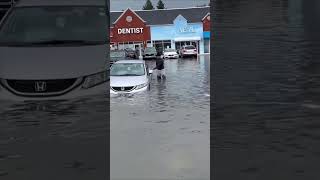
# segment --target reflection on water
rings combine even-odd
[[[80,99],[72,101],[64,101],[22,102],[18,103],[10,102],[1,102],[0,123],[0,179],[53,179],[61,179],[65,180],[76,179],[102,179],[106,177],[107,141],[107,116],[109,115],[107,111],[107,100],[104,96],[92,97],[88,99]]]
[[[143,94],[135,95],[131,97],[121,97],[111,98],[111,129],[110,140],[111,152],[110,156],[111,160],[111,180],[122,179],[130,180],[135,179],[198,179],[209,180],[209,129],[209,111],[210,102],[208,95],[210,94],[209,89],[209,57],[201,56],[200,60],[192,59],[166,60],[165,64],[167,77],[165,81],[156,79],[155,73],[152,78],[151,89]],[[147,61],[150,67],[155,67],[155,61]]]
[[[234,1],[230,0],[219,0],[214,3],[214,31],[216,35],[214,50],[215,54],[214,59],[215,64],[213,76],[215,96],[214,118],[212,122],[213,156],[214,175],[218,179],[263,179],[318,179],[318,170],[316,165],[319,161],[320,148],[318,141],[320,136],[319,132],[320,78],[319,71],[320,67],[319,24],[314,21],[319,18],[319,1],[287,0],[274,1],[270,0],[255,1],[251,0]]]

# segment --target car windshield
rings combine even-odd
[[[195,47],[193,46],[185,46],[185,49],[195,49]]]
[[[145,75],[145,71],[144,64],[142,63],[115,63],[117,64],[113,64],[110,71],[110,76],[140,76]]]
[[[51,6],[49,7],[22,7],[14,8],[5,21],[0,30],[0,45],[10,45],[51,44],[74,43],[105,43],[107,35],[105,29],[99,27],[106,27],[108,18],[106,18],[105,7],[101,6],[91,6],[87,7],[79,6],[75,7],[71,6]]]
[[[125,52],[123,51],[111,51],[110,53],[110,57],[113,58],[117,58],[126,57]]]
[[[144,51],[151,52],[156,52],[156,49],[154,48],[146,48],[146,50]]]
[[[173,49],[165,49],[165,52],[175,52],[175,50]]]

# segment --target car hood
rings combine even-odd
[[[106,45],[91,45],[93,46],[63,47],[0,47],[0,78],[9,79],[53,79],[74,78],[91,74],[102,71],[106,68]]]
[[[146,76],[110,76],[110,86],[115,87],[121,87],[134,86],[146,83],[148,82],[148,80]]]
[[[175,52],[164,52],[164,55],[177,55],[177,53]]]

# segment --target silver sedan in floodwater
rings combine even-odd
[[[152,70],[150,70],[143,60],[119,60],[112,65],[110,71],[110,93],[111,95],[122,94],[129,94],[141,92],[146,91],[150,86],[150,75],[152,74]]]
[[[95,27],[105,27],[107,20],[104,3],[96,1],[87,2],[83,1],[71,2],[70,3],[54,1],[25,1],[21,0],[9,11],[0,23],[0,99],[15,99],[19,100],[34,99],[61,99],[105,93],[107,88],[108,74],[108,64],[105,58],[106,41],[105,40],[106,33],[103,29]]]

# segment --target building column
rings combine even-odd
[[[200,48],[199,46],[200,49],[200,54],[204,54],[204,40],[202,37],[199,43]]]
[[[211,43],[211,39],[209,37],[209,44],[208,42],[209,46],[209,47],[208,51],[210,55],[210,49],[211,51],[210,47]]]
[[[175,41],[173,40],[171,40],[171,47],[172,49],[176,49],[175,45]]]

